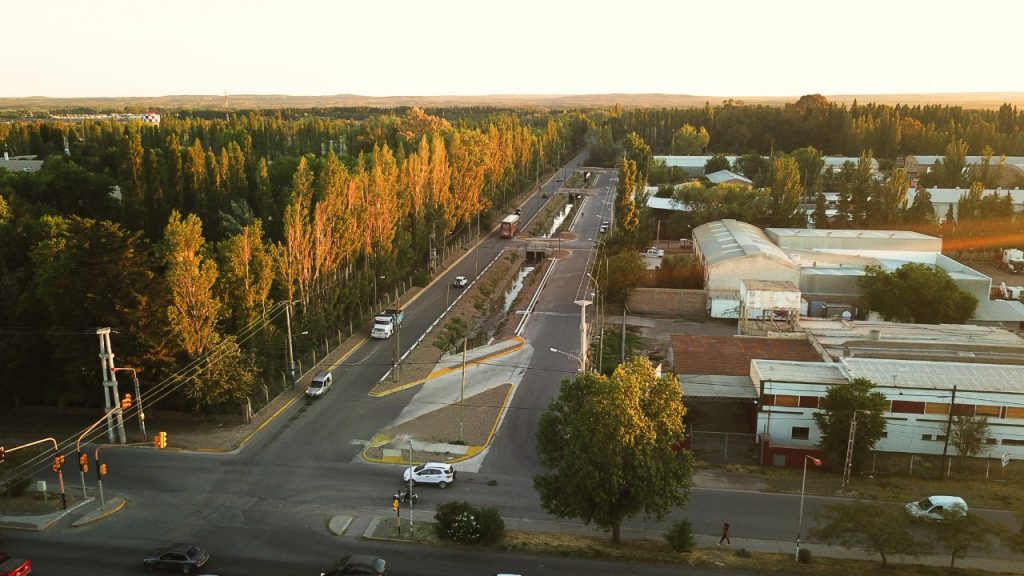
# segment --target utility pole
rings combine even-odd
[[[867,410],[855,410],[851,422],[846,455],[843,478],[840,490],[842,493],[847,489],[852,469],[852,460],[854,448],[854,442],[856,429],[857,417],[859,413],[872,414]]]
[[[402,312],[400,302],[400,295],[396,300],[395,315],[393,319],[394,323],[393,365],[392,372],[392,381],[397,384],[400,379],[399,371],[400,369],[400,326],[399,317],[404,315]]]
[[[955,399],[957,388],[955,384],[952,390],[952,394],[950,404],[949,414],[947,422],[945,437],[942,455],[940,463],[940,475],[945,478],[947,473],[946,466],[947,453],[955,404]]]
[[[468,343],[468,338],[464,338],[462,366],[462,380],[461,385],[459,407],[460,407],[459,428],[459,437],[460,441],[464,442],[464,400],[466,377],[466,363]]]
[[[294,355],[292,341],[292,332],[290,319],[291,301],[288,301],[286,308],[286,314],[287,334],[288,346],[287,350],[288,354],[288,368],[291,385],[291,389],[294,390],[296,385]]]
[[[118,386],[114,373],[114,357],[110,340],[110,327],[95,329],[100,341],[100,350],[99,354],[103,379],[105,407],[107,423],[108,439],[110,443],[115,443],[114,433],[116,428],[119,440],[123,445],[126,441],[123,423],[123,417],[120,411],[112,411],[113,408],[120,406]]]

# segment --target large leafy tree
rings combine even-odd
[[[190,358],[198,358],[213,344],[219,340],[216,327],[221,305],[213,293],[213,287],[218,275],[216,263],[204,254],[205,242],[202,235],[202,224],[194,214],[183,218],[174,210],[165,231],[163,255],[166,266],[165,277],[172,296],[172,304],[167,309],[168,317],[182,348]]]
[[[797,163],[791,157],[780,155],[773,158],[770,178],[769,215],[769,220],[772,226],[788,227],[801,226],[805,223],[805,218],[800,206],[804,192]]]
[[[978,304],[978,299],[973,295],[958,288],[945,270],[922,263],[907,263],[891,273],[879,266],[866,266],[865,275],[857,280],[866,305],[889,321],[932,324],[948,323],[962,324],[972,317]]]
[[[887,566],[887,557],[892,554],[916,555],[926,550],[923,543],[916,542],[910,531],[908,517],[900,508],[877,503],[853,502],[848,504],[827,504],[816,516],[817,525],[810,533],[828,544],[838,544],[847,549],[870,549],[880,555],[883,566]]]
[[[813,418],[821,434],[819,445],[824,454],[825,467],[835,470],[842,469],[846,456],[850,434],[851,422],[856,414],[857,421],[852,458],[852,465],[855,469],[866,457],[886,431],[886,421],[884,416],[888,403],[882,394],[874,390],[874,384],[868,379],[858,378],[848,383],[830,387],[820,403],[818,411],[814,413]]]
[[[621,162],[617,187],[615,205],[616,225],[628,238],[633,239],[639,224],[639,214],[635,201],[635,193],[639,185],[637,167],[636,162],[628,159]]]
[[[707,130],[702,125],[699,129],[690,124],[685,124],[672,133],[672,140],[671,149],[673,155],[698,155],[702,154],[709,144],[710,136]]]
[[[925,524],[927,528],[937,546],[950,555],[949,569],[954,570],[956,559],[964,557],[970,550],[977,550],[987,552],[992,548],[989,538],[999,532],[998,528],[976,514],[963,513],[960,509],[954,507],[944,511],[942,520]]]
[[[612,543],[620,543],[620,526],[625,519],[638,515],[661,519],[675,507],[684,505],[688,498],[693,467],[693,455],[679,449],[685,435],[682,420],[685,413],[680,387],[674,375],[658,376],[647,358],[636,357],[617,367],[611,378],[588,372],[572,380],[564,380],[558,397],[540,418],[537,440],[537,448],[541,464],[550,471],[535,477],[533,481],[545,510],[561,517],[577,518],[611,531]]]
[[[989,431],[989,425],[987,417],[981,416],[959,416],[954,418],[951,425],[949,442],[956,450],[960,460],[961,467],[965,467],[968,459],[981,453],[986,446],[986,441]]]

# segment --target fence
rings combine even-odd
[[[712,464],[733,464],[758,465],[758,447],[756,443],[756,435],[751,434],[720,432],[701,432],[695,431],[690,436],[690,449],[698,460]]]

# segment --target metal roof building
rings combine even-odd
[[[940,220],[944,220],[951,206],[954,218],[958,217],[958,202],[969,192],[969,188],[927,188],[935,216]],[[994,194],[1001,196],[1010,196],[1010,200],[1013,211],[1017,213],[1024,212],[1024,190],[1018,188],[1010,189],[986,189],[981,192],[983,197],[990,196]],[[912,204],[917,194],[917,189],[912,188],[907,191],[907,198],[908,206]]]
[[[744,280],[779,281],[800,285],[800,268],[758,228],[749,224],[729,219],[706,223],[693,230],[694,251],[704,270],[704,283],[708,296],[708,306],[713,318],[737,318],[739,313],[741,284]]]
[[[766,228],[765,235],[783,250],[878,250],[932,252],[942,252],[942,239],[912,231],[900,230],[812,229],[798,228]]]

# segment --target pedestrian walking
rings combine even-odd
[[[726,545],[731,545],[731,541],[729,537],[730,523],[724,523],[722,530],[722,534],[720,539],[716,546],[721,546],[722,542],[726,542]]]

